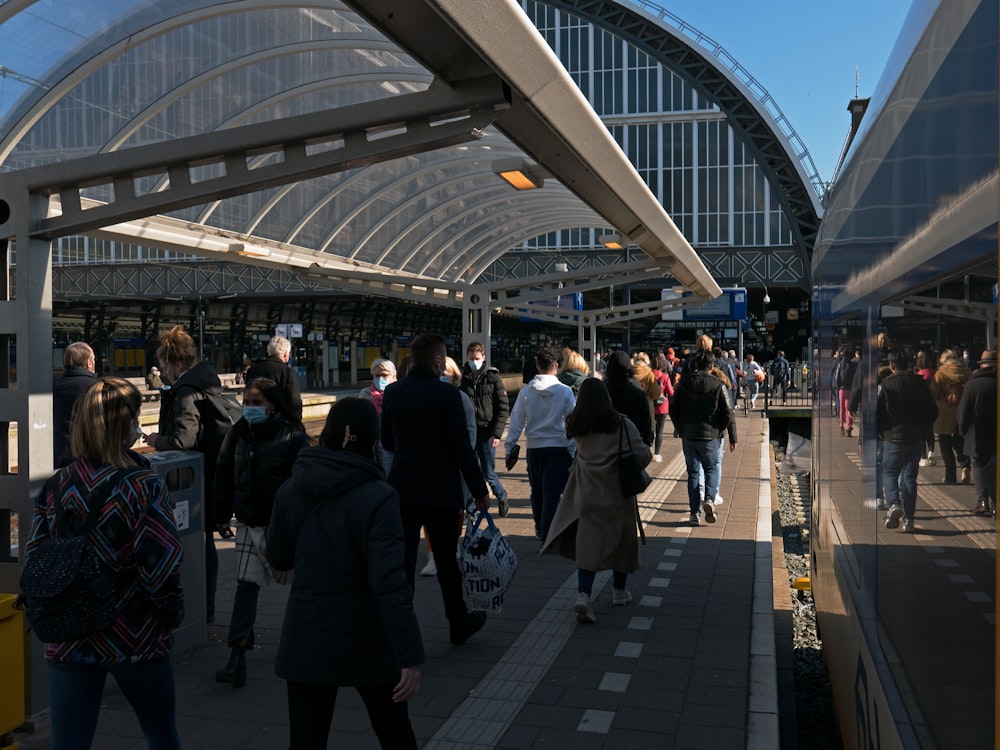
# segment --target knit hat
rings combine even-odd
[[[606,370],[608,375],[622,374],[620,373],[629,374],[631,370],[631,361],[627,354],[621,350],[614,350],[608,358]]]

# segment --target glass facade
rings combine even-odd
[[[223,6],[204,0],[113,0],[109,2],[42,0],[17,13],[0,14],[0,64],[4,72],[0,111],[0,170],[10,170],[165,141],[425,90],[433,78],[427,71],[349,8]],[[492,174],[492,161],[522,154],[500,132],[492,132],[481,142],[321,177],[173,212],[178,219],[408,271],[472,281],[511,248],[587,249],[597,247],[604,221],[556,182],[532,199],[512,194]],[[695,248],[791,246],[791,226],[776,193],[720,109],[677,73],[619,35],[539,0],[523,0],[521,4],[651,190]],[[139,195],[164,187],[166,175],[152,175],[136,181]],[[86,188],[84,197],[107,201],[113,197],[109,185]],[[194,169],[194,181],[220,174],[219,164]],[[68,18],[77,35],[65,39],[67,26],[59,18]],[[138,258],[129,248],[115,257]],[[168,257],[149,250],[144,257]],[[97,246],[77,241],[73,247]]]

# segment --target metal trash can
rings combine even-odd
[[[4,747],[4,736],[22,725],[25,720],[25,663],[24,658],[25,646],[23,612],[14,609],[15,595],[7,594],[0,594],[0,665],[4,665],[0,674],[0,747]]]

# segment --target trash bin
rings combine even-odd
[[[23,613],[13,607],[17,596],[8,594],[0,594],[0,663],[3,667],[0,676],[0,746],[3,746],[3,736],[21,726],[25,720],[25,670],[24,653],[25,647]]]

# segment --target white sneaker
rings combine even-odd
[[[659,454],[654,454],[652,458],[653,458],[653,461],[658,463],[662,462],[662,456]]]
[[[714,499],[714,504],[716,505],[720,505],[724,504],[724,499],[721,495],[717,493]]]
[[[923,458],[918,461],[918,465],[921,467],[934,466],[936,463],[935,459],[931,458]]]
[[[703,514],[704,512],[706,522],[711,523],[715,523],[716,517],[714,507],[714,502],[707,501],[703,503],[702,508]]]
[[[428,561],[421,571],[420,575],[428,577],[431,576],[435,576],[437,573],[435,562],[433,557],[429,557]]]
[[[596,618],[592,608],[590,595],[583,592],[579,592],[576,603],[574,607],[578,622],[588,624],[596,623]]]
[[[630,591],[626,588],[621,589],[613,588],[612,599],[612,606],[623,606],[632,601],[632,596]]]

